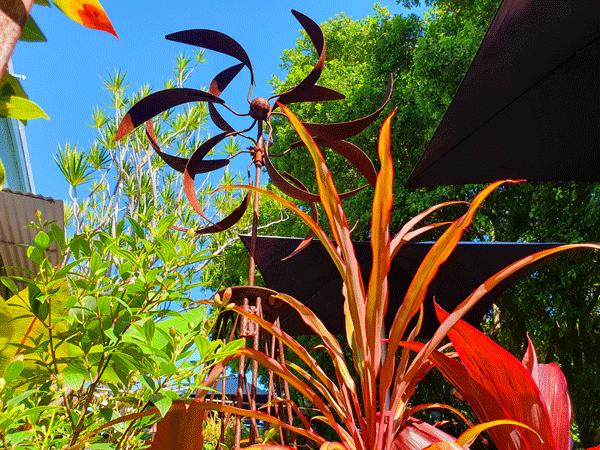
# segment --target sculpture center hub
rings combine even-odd
[[[253,100],[250,104],[250,108],[249,115],[254,119],[263,121],[267,120],[270,110],[270,106],[268,101],[265,98],[259,97]]]

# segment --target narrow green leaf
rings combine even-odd
[[[145,236],[145,234],[141,225],[136,220],[131,217],[127,217],[127,221],[128,220],[131,227],[134,232],[138,237],[143,239]]]
[[[169,230],[172,225],[174,225],[177,220],[177,217],[173,215],[169,215],[169,216],[164,217],[159,223],[154,233],[153,233],[155,237],[161,237]]]
[[[42,6],[49,7],[51,6],[49,0],[35,0],[35,4],[41,5]]]
[[[34,42],[44,42],[48,41],[30,14],[27,21],[23,27],[21,35],[19,39],[23,41]]]
[[[49,119],[46,113],[35,103],[25,98],[12,95],[8,96],[0,96],[0,116],[5,117],[14,118],[22,120],[27,120],[41,118]]]
[[[155,325],[154,321],[152,317],[150,317],[144,322],[143,329],[144,334],[145,338],[148,343],[151,343],[153,339],[155,331]]]

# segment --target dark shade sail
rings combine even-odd
[[[345,334],[343,307],[342,282],[336,267],[323,246],[318,240],[314,240],[300,253],[282,262],[302,241],[297,238],[257,236],[255,259],[267,287],[275,291],[288,294],[300,301],[312,310],[333,334]],[[446,311],[451,311],[487,279],[512,263],[535,252],[555,247],[561,244],[475,242],[460,242],[452,255],[440,268],[428,291],[425,303],[425,316],[421,337],[430,337],[439,325],[433,309],[433,297]],[[433,242],[406,243],[392,261],[389,276],[390,296],[385,324],[389,327],[414,275]],[[492,304],[505,289],[520,276],[534,268],[530,265],[530,270],[519,272],[492,291],[466,315],[465,320],[477,327]],[[292,336],[313,334],[291,307],[284,305],[279,310],[282,329]],[[355,250],[364,280],[368,281],[372,263],[370,242],[354,242]],[[239,236],[246,246],[250,248],[250,236]]]
[[[600,1],[562,0],[545,1],[535,0],[504,0],[494,18],[470,67],[423,155],[405,184],[408,188],[471,183],[487,183],[502,179],[525,179],[529,181],[570,181],[593,182],[600,181]]]

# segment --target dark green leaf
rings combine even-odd
[[[30,14],[27,21],[23,27],[21,35],[19,39],[23,41],[34,42],[44,42],[48,41]]]
[[[144,374],[139,379],[140,382],[146,387],[152,391],[156,390],[156,386],[153,379],[149,376]]]
[[[145,236],[145,234],[142,227],[136,220],[131,217],[127,217],[127,221],[128,220],[131,227],[134,232],[138,237],[143,239]]]

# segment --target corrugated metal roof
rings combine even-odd
[[[33,272],[37,272],[37,267],[27,256],[27,247],[33,242],[38,230],[24,227],[30,223],[37,220],[35,216],[36,211],[40,211],[42,220],[55,221],[58,226],[64,229],[64,212],[62,200],[57,200],[39,195],[29,194],[5,189],[0,192],[0,249],[1,265],[25,268]],[[60,254],[58,246],[54,243],[48,250],[50,262],[55,266],[59,264]],[[24,275],[19,272],[7,269],[6,275]]]

